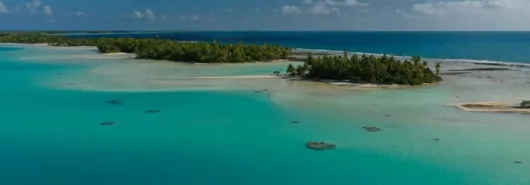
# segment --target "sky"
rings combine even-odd
[[[465,31],[482,30],[505,31],[530,31],[530,0],[147,0],[0,0],[0,30],[367,30],[390,31],[410,30],[427,31]]]

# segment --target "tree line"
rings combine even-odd
[[[149,38],[145,39],[127,38],[73,38],[43,33],[2,33],[0,37],[0,42],[7,43],[46,43],[52,46],[96,46],[101,53],[123,52],[137,54],[135,58],[189,62],[214,63],[237,63],[259,61],[270,61],[280,59],[285,59],[292,54],[292,49],[283,46],[266,44],[261,45],[239,44],[223,44],[215,42],[179,42],[166,39],[159,39]],[[348,81],[358,83],[401,84],[418,85],[440,81],[439,71],[440,65],[436,65],[434,73],[420,57],[414,57],[410,60],[401,61],[389,56],[378,57],[371,55],[355,55],[349,56],[345,51],[343,56],[331,56],[313,57],[310,53],[304,64],[296,67],[289,65],[286,73],[292,76],[299,76],[309,79],[322,79]]]
[[[414,57],[410,60],[401,61],[385,55],[381,57],[377,57],[373,55],[352,55],[350,58],[345,51],[342,56],[331,56],[313,57],[310,53],[304,64],[295,67],[289,63],[286,73],[291,76],[299,76],[307,79],[320,80],[324,79],[329,80],[347,81],[355,83],[397,84],[406,85],[421,85],[425,83],[431,83],[443,80],[439,75],[440,71],[440,63],[436,64],[434,73],[429,67],[426,62],[419,57]]]
[[[150,38],[146,39],[126,38],[69,38],[67,37],[42,33],[11,33],[7,34],[0,34],[0,42],[5,43],[25,43],[29,44],[40,43],[45,43],[54,46],[96,46],[101,53],[112,53],[117,52],[134,53],[138,59],[146,59],[163,60],[187,62],[214,63],[238,63],[260,61],[271,61],[281,59],[286,59],[292,52],[291,48],[285,47],[279,45],[263,44],[259,45],[255,44],[224,44],[216,42],[179,42],[166,39],[158,39]]]

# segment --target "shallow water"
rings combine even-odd
[[[491,72],[494,79],[480,78],[478,74],[447,77],[441,85],[411,89],[377,90],[359,90],[316,83],[289,81],[278,79],[160,79],[165,77],[194,76],[268,75],[274,70],[283,68],[287,63],[227,65],[189,65],[161,62],[135,61],[120,57],[96,55],[88,49],[54,49],[43,47],[21,47],[17,50],[0,48],[0,76],[4,90],[0,91],[0,111],[3,115],[0,124],[0,183],[9,185],[144,184],[383,184],[498,185],[529,184],[530,156],[528,115],[516,114],[494,114],[462,112],[446,105],[453,102],[468,101],[509,100],[530,98],[527,80],[522,72]],[[305,142],[312,140],[334,142],[339,147],[332,151],[312,151],[305,148]],[[380,127],[383,131],[375,133],[366,132],[360,127],[368,125]],[[108,100],[122,100],[123,105],[108,104]],[[112,126],[99,125],[105,121],[116,121]],[[157,113],[146,113],[145,110],[161,110]],[[253,92],[267,87],[268,92]]]

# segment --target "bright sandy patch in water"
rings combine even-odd
[[[496,101],[519,101],[530,99],[530,76],[526,68],[513,67],[507,71],[477,71],[454,75],[444,75],[444,82],[434,85],[421,87],[398,89],[389,89],[367,88],[356,86],[340,86],[323,83],[282,79],[272,76],[272,72],[278,70],[283,72],[289,62],[230,64],[191,64],[161,61],[135,60],[129,59],[125,56],[118,55],[110,57],[88,51],[76,50],[61,50],[61,55],[43,55],[44,61],[64,62],[69,63],[74,62],[87,63],[92,66],[85,70],[56,75],[43,79],[43,83],[59,88],[70,89],[79,89],[93,91],[131,91],[135,92],[156,91],[193,91],[202,90],[251,92],[267,89],[267,92],[254,92],[258,94],[267,94],[270,100],[282,107],[301,109],[319,109],[323,112],[348,118],[363,117],[367,119],[415,123],[427,123],[460,124],[468,122],[507,123],[521,123],[521,118],[517,115],[499,115],[492,113],[487,117],[479,113],[463,112],[446,105],[467,102]],[[442,73],[452,69],[461,69],[491,67],[469,63],[455,63],[447,62],[442,64]],[[71,56],[87,56],[74,61]]]

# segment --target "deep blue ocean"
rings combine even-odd
[[[148,33],[91,34],[69,35],[73,37],[111,37],[164,38],[182,41],[216,41],[226,43],[235,43],[239,42],[250,43],[272,43],[297,48],[331,50],[394,55],[401,56],[421,56],[426,58],[471,60],[513,62],[530,63],[530,32],[333,32],[329,31],[324,32],[215,32],[198,32]]]

